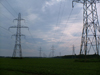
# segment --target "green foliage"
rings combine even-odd
[[[100,75],[100,62],[75,62],[74,59],[64,59],[48,58],[28,58],[18,59],[4,58],[0,58],[0,73],[3,73],[1,74],[0,75]]]

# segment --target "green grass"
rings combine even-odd
[[[100,62],[75,62],[74,59],[63,59],[47,58],[30,58],[18,59],[4,58],[0,58],[0,75],[100,75]]]

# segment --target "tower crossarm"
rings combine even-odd
[[[15,36],[16,36],[16,34],[14,34],[10,37]]]
[[[19,19],[15,18],[17,19],[13,19],[15,20],[19,20]],[[25,19],[21,19],[20,20],[24,20]]]
[[[100,0],[72,0],[74,1],[72,2],[83,3],[87,1],[90,3],[91,2],[95,2],[100,3]]]
[[[25,19],[20,19],[22,18],[18,19],[17,18],[13,20],[14,23],[14,20],[18,20],[16,21],[21,20],[19,21],[24,20],[25,23]]]
[[[74,2],[80,3],[84,4],[85,2],[90,3],[94,3],[92,2],[99,3],[100,3],[100,0],[73,0],[72,3],[72,7],[74,7]]]
[[[10,37],[14,36],[17,36],[17,34],[14,34]],[[25,39],[25,35],[23,34],[19,35],[20,36],[24,36]]]
[[[22,35],[18,35],[21,36],[26,36],[24,34],[20,34]],[[17,36],[17,34],[13,34],[12,36]]]
[[[16,26],[13,26],[9,27],[8,31],[10,28],[28,28],[29,31],[29,27],[25,26],[20,26],[22,27]]]
[[[9,30],[11,28],[17,28],[17,26],[12,26],[7,29]]]
[[[29,27],[25,26],[21,26],[21,28],[28,28],[29,31]]]
[[[71,2],[83,3],[85,1],[83,0],[74,0]]]

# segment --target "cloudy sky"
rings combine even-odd
[[[23,26],[27,26],[29,27],[29,31],[27,28],[22,28],[21,33],[26,35],[25,39],[22,35],[21,44],[22,42],[22,50],[23,56],[39,56],[39,49],[41,46],[42,50],[42,56],[51,56],[51,48],[53,44],[55,50],[53,51],[55,52],[54,54],[55,56],[59,56],[61,52],[61,55],[68,55],[72,54],[72,47],[74,44],[75,48],[75,53],[78,54],[79,54],[81,39],[81,35],[83,24],[83,11],[82,7],[83,5],[79,3],[75,3],[75,7],[73,9],[72,6],[72,0],[0,0],[0,56],[12,56],[13,51],[15,42],[15,38],[14,35],[11,39],[11,35],[15,34],[16,33],[16,29],[14,28],[10,29],[10,31],[8,31],[8,28],[11,26],[16,26],[18,22],[14,21],[13,23],[13,19],[18,18],[18,13],[21,13],[21,17],[26,20],[24,21],[26,22],[22,21],[21,24]],[[100,4],[97,4],[97,8],[99,19],[100,22]]]

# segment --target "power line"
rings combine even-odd
[[[61,20],[62,20],[63,13],[65,8],[65,2],[62,10],[60,21]]]
[[[73,10],[73,8],[70,13],[69,17],[66,23],[67,23]],[[75,18],[75,21],[76,19],[78,15],[78,13]],[[57,42],[60,43],[62,41]],[[66,27],[65,25],[64,30]],[[80,9],[79,13],[81,11]],[[82,8],[81,7],[81,9],[82,9]],[[62,34],[63,36],[63,33]],[[78,40],[78,39],[77,38],[77,40]],[[65,49],[66,51],[66,48]],[[63,49],[63,51],[64,51],[64,50]],[[62,52],[62,51],[61,50],[61,52]]]
[[[72,9],[69,15],[68,19],[66,23],[68,23],[70,17],[73,10],[74,9]],[[65,5],[65,3],[62,11],[62,15],[63,15]],[[58,43],[62,42],[60,41],[60,39]],[[66,27],[65,25],[64,30]],[[62,34],[61,37],[63,34],[62,32]],[[61,17],[62,20],[62,16]]]
[[[64,29],[64,31],[66,27],[71,15],[73,10],[73,8],[72,8],[68,18],[65,26]],[[62,39],[63,34],[62,32],[61,39]],[[62,42],[61,41],[60,39],[58,43]]]
[[[11,13],[13,12],[11,12],[4,6],[5,5],[0,2],[5,9],[15,18],[15,16]]]
[[[34,43],[36,43],[30,31],[29,32],[31,36],[34,41]]]
[[[60,15],[61,6],[62,2],[61,0],[59,10],[57,18],[56,26],[57,28],[58,24]],[[55,36],[56,30],[55,32],[54,30],[54,38]]]
[[[9,3],[7,0],[5,0],[14,11],[16,13],[17,15],[17,13]]]
[[[60,13],[62,2],[63,1],[61,1],[58,14],[56,26],[57,27],[59,21]]]
[[[7,18],[9,20],[11,19],[9,18],[2,13],[0,11],[0,15],[1,14]]]
[[[61,18],[60,19],[60,14],[62,3],[62,1],[60,4],[58,16],[56,26],[56,28],[59,23],[59,21],[63,21],[62,20],[63,13],[65,9],[65,1],[64,4],[61,14]],[[56,34],[56,30],[54,36],[54,38]]]
[[[12,32],[5,28],[1,26],[0,27],[9,32],[12,33]]]
[[[1,28],[7,31],[12,34],[14,33],[5,28],[1,26],[0,25]],[[12,37],[11,38],[12,40],[16,41],[13,39],[12,38]]]
[[[78,16],[78,14],[77,14],[74,20],[76,20],[76,19]],[[79,11],[80,12],[82,8],[80,8]],[[74,43],[76,41],[75,39]],[[78,38],[77,40],[79,40]],[[70,45],[71,45],[71,44],[70,43]],[[66,48],[65,49],[66,51]],[[63,51],[64,51],[64,50],[63,49]],[[61,52],[62,52],[62,51],[61,50]]]
[[[60,21],[62,19],[63,11],[64,13],[65,4],[64,2],[64,6],[61,14],[61,17]],[[70,13],[67,21],[69,21],[69,19],[73,10],[73,8]],[[58,21],[57,19],[57,23],[56,26],[57,28]],[[61,2],[60,7],[61,9],[61,4],[62,4]],[[60,9],[59,10],[59,15],[60,13]],[[59,20],[59,16],[58,14],[58,18]],[[66,28],[66,27],[67,26],[63,27]],[[62,34],[63,36],[63,33]]]
[[[26,45],[25,48],[26,46],[30,49],[33,49],[31,48],[27,45],[24,43],[20,43]]]
[[[67,24],[69,20],[73,10],[73,8],[72,8],[68,18],[66,24]],[[62,39],[63,34],[62,32],[61,39]],[[62,41],[60,39],[59,42],[56,43],[59,43]],[[66,27],[66,26],[65,24],[64,31]]]
[[[78,16],[78,13],[75,18],[75,21]],[[60,52],[62,52],[67,49],[65,47],[65,49]],[[79,12],[80,12],[82,8],[80,8]],[[61,42],[60,40],[59,44]],[[79,40],[78,38],[77,40]]]
[[[27,46],[29,49],[33,49],[28,46],[28,45]],[[26,42],[30,42],[26,39],[25,40]],[[23,44],[27,45],[24,43],[23,43]],[[32,45],[32,47],[33,47],[33,46]]]

